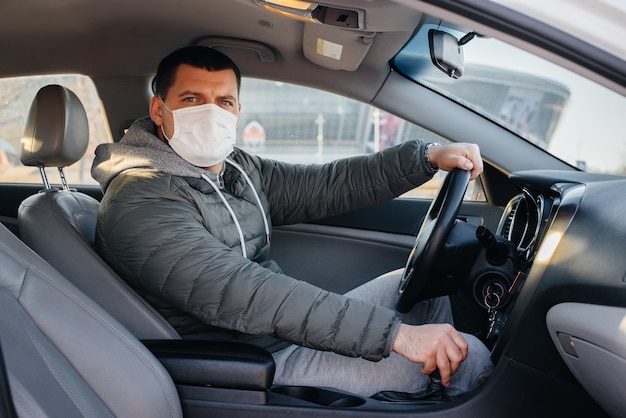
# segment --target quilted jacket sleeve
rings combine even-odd
[[[161,184],[171,181],[171,177],[145,174],[141,176],[123,174],[114,179],[100,207],[97,244],[99,251],[118,273],[134,285],[162,298],[178,308],[209,324],[246,333],[272,335],[293,343],[322,350],[329,350],[349,356],[358,356],[375,361],[389,355],[392,335],[398,321],[391,310],[328,292],[304,282],[267,270],[224,245],[207,232],[196,209],[190,201],[179,195],[175,184]]]
[[[425,144],[418,141],[410,141],[374,154],[337,160],[329,164],[315,165],[293,165],[277,161],[263,160],[261,169],[265,183],[264,188],[270,204],[273,225],[281,225],[320,219],[385,202],[406,192],[424,183],[432,177],[425,165],[423,157]]]

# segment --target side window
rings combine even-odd
[[[375,152],[409,140],[419,139],[429,142],[446,143],[446,140],[420,127],[388,113],[363,103],[322,91],[278,82],[246,78],[242,82],[240,102],[242,106],[241,117],[238,128],[239,146],[249,152],[270,158],[295,163],[322,163],[349,156]],[[402,197],[411,198],[432,198],[437,192],[444,176],[439,172],[432,180]],[[472,181],[465,200],[485,201],[485,196],[480,181]]]
[[[69,88],[79,97],[85,108],[89,121],[89,146],[82,160],[75,164],[64,169],[68,182],[75,185],[98,184],[90,175],[90,169],[94,154],[94,149],[99,143],[112,141],[110,130],[94,85],[90,78],[80,75],[62,75],[22,77],[0,79],[0,182],[9,183],[41,183],[41,178],[38,170],[32,167],[25,167],[20,163],[19,154],[21,137],[31,103],[37,92],[41,87],[51,84],[58,84]],[[47,174],[51,183],[60,183],[56,170],[48,170]]]

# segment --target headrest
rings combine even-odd
[[[36,95],[31,106],[25,126],[21,141],[20,157],[22,164],[27,166],[60,167],[66,167],[80,160],[85,153],[89,140],[88,119],[84,108],[80,100],[70,89],[57,85],[49,85],[40,89]]]

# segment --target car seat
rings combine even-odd
[[[38,167],[44,184],[44,189],[24,200],[18,210],[18,224],[20,238],[82,291],[119,321],[139,339],[180,339],[180,335],[157,311],[122,280],[104,261],[94,249],[95,229],[99,202],[90,196],[72,189],[68,185],[62,169],[79,161],[85,153],[89,142],[88,119],[84,108],[78,97],[71,90],[58,85],[48,85],[39,90],[33,101],[26,121],[21,143],[20,158],[23,165]],[[46,175],[45,167],[57,167],[62,181],[62,189],[51,187]]]
[[[0,226],[0,339],[10,395],[4,392],[5,411],[25,417],[61,416],[124,417],[182,417],[182,408],[177,389],[165,368],[150,352],[147,348],[105,311],[87,297],[4,227]]]

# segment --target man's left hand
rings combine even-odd
[[[428,150],[430,161],[432,166],[445,171],[449,171],[455,168],[471,171],[471,180],[475,179],[483,170],[483,162],[480,154],[480,150],[477,144],[463,143],[453,143],[439,146],[431,146]]]

